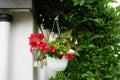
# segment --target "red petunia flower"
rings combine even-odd
[[[40,40],[40,42],[44,39],[44,35],[42,34],[37,34],[37,38],[39,42]]]
[[[67,53],[66,55],[66,59],[71,60],[73,58],[73,54],[71,53]]]
[[[31,42],[28,44],[32,47],[36,47],[37,45],[37,43],[35,42]]]
[[[47,45],[45,42],[39,42],[41,43],[37,44],[38,48],[43,52],[46,52],[48,50]]]
[[[43,40],[44,36],[43,34],[38,34],[32,33],[29,38],[29,45],[33,47],[36,47],[38,43],[39,43]]]
[[[50,52],[55,53],[56,48],[54,47],[56,46],[52,45],[49,47],[50,51]]]
[[[29,45],[32,47],[36,47],[37,46],[37,42],[36,41],[37,35],[34,33],[32,33],[29,38]]]

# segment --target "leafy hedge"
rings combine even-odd
[[[119,76],[120,76],[120,49],[120,44],[119,46],[120,40],[119,22],[120,18],[120,8],[119,6],[115,8],[112,7],[107,4],[115,1],[113,0],[55,0],[48,0],[48,2],[44,1],[40,2],[36,0],[34,7],[33,5],[33,10],[36,9],[33,13],[35,17],[36,23],[37,21],[38,25],[43,24],[45,25],[45,28],[51,29],[52,23],[53,23],[53,19],[57,14],[58,16],[59,14],[61,31],[64,32],[69,30],[73,31],[72,32],[73,43],[76,39],[78,43],[79,44],[75,45],[72,43],[70,44],[72,48],[76,50],[77,54],[74,58],[73,60],[69,61],[69,63],[67,69],[63,72],[59,72],[54,80],[120,80]],[[41,13],[42,17],[36,17],[40,15]],[[38,3],[40,4],[42,5],[38,5]]]

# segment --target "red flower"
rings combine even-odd
[[[55,53],[56,48],[54,47],[56,46],[52,45],[49,47],[50,51],[51,52]]]
[[[29,44],[31,47],[35,47],[37,44],[37,42],[35,40],[37,37],[35,33],[32,33],[29,38]]]
[[[45,42],[41,42],[37,45],[39,49],[43,52],[44,52],[48,50],[47,45]]]
[[[28,44],[32,47],[36,47],[37,45],[37,43],[35,42],[31,42]]]
[[[63,54],[65,53],[61,52],[57,55],[60,56],[61,56],[61,57],[65,55]]]
[[[32,33],[29,38],[29,45],[33,47],[34,47],[43,40],[44,36],[43,34],[38,34]]]
[[[42,34],[37,34],[37,37],[38,41],[42,41],[44,39],[44,35]]]
[[[33,56],[34,54],[33,49],[34,48],[30,47],[30,51],[32,54]]]
[[[73,54],[71,53],[67,53],[66,55],[66,59],[71,60],[73,58]]]

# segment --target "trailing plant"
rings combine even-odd
[[[101,80],[119,80],[120,72],[120,65],[119,67],[120,59],[120,33],[119,29],[120,22],[119,24],[120,16],[120,6],[114,8],[109,5],[107,5],[111,2],[115,2],[115,0],[50,0],[47,2],[43,1],[42,3],[41,2],[37,1],[42,4],[35,8],[38,9],[36,12],[39,17],[40,13],[42,16],[39,18],[35,17],[37,23],[38,23],[39,26],[41,23],[45,25],[45,28],[49,29],[52,25],[53,19],[56,15],[59,15],[60,19],[60,26],[63,33],[67,30],[71,30],[72,32],[72,40],[71,45],[70,43],[71,48],[75,50],[77,54],[76,54],[75,58],[70,61],[68,66],[66,70],[58,75],[57,75],[55,80]],[[58,77],[62,74],[65,78],[63,79],[62,75],[61,77],[62,78]],[[77,43],[77,45],[74,45],[75,40]]]
[[[42,66],[47,64],[46,63],[42,63],[44,61],[45,61],[46,57],[51,57],[55,59],[56,59],[56,58],[60,60],[60,59],[65,58],[65,60],[70,60],[74,57],[73,55],[74,51],[68,46],[66,44],[70,43],[64,40],[67,39],[62,35],[65,35],[65,33],[58,36],[60,37],[57,37],[57,36],[53,38],[53,36],[56,36],[54,35],[50,35],[46,36],[50,38],[49,39],[45,38],[44,35],[45,34],[39,33],[38,34],[32,33],[29,38],[30,51],[33,55],[37,55],[37,62],[41,62],[40,66],[39,64],[39,66],[44,67]]]

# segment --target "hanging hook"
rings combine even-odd
[[[57,15],[54,20],[60,20],[58,19],[59,15]]]

